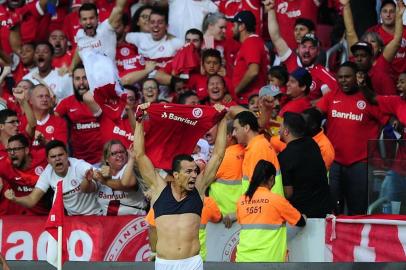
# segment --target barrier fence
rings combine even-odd
[[[309,219],[305,228],[300,231],[288,242],[289,254],[289,262],[390,262],[394,261],[401,262],[406,261],[406,216],[392,215],[374,215],[370,216],[330,218],[326,220],[322,219]],[[131,216],[108,217],[88,216],[66,217],[64,231],[67,238],[69,261],[118,262],[146,262],[150,253],[147,232],[148,226],[143,217]],[[45,260],[48,237],[48,233],[44,231],[45,217],[13,216],[0,217],[0,252],[9,260],[33,261]],[[209,224],[207,228],[207,261],[222,262],[234,262],[238,240],[239,225],[235,223],[231,229],[225,229],[222,224]]]

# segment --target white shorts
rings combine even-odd
[[[156,256],[155,265],[155,270],[183,270],[187,269],[188,270],[203,270],[203,261],[200,255],[197,255],[192,257],[184,259],[176,260],[171,260],[161,259],[157,257]]]

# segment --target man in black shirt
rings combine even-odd
[[[283,116],[284,119],[280,129],[280,134],[281,140],[288,144],[286,149],[279,154],[278,159],[280,164],[284,188],[285,196],[296,209],[310,218],[323,218],[330,213],[333,208],[328,184],[326,168],[322,158],[320,150],[316,142],[310,137],[306,135],[306,125],[302,116],[296,113],[286,112]]]

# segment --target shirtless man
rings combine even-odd
[[[173,158],[172,169],[173,181],[168,183],[156,172],[151,160],[145,155],[144,140],[144,132],[142,123],[136,123],[134,138],[137,138],[134,143],[134,154],[132,158],[136,160],[140,172],[146,184],[151,189],[151,203],[155,212],[155,216],[158,239],[156,248],[157,256],[155,263],[155,269],[159,270],[163,269],[167,270],[176,269],[203,270],[203,263],[199,253],[200,247],[198,235],[199,231],[201,211],[203,207],[204,192],[210,183],[215,180],[216,173],[224,156],[226,144],[226,120],[224,116],[219,125],[218,132],[212,156],[204,171],[200,173],[196,164],[190,155],[179,155]],[[149,107],[149,103],[140,105],[140,109],[145,110]],[[225,106],[216,105],[216,110],[221,111]]]

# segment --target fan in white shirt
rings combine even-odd
[[[153,8],[150,17],[149,21],[150,25],[150,33],[133,32],[126,34],[126,42],[133,44],[137,46],[139,54],[150,60],[157,62],[158,66],[162,68],[169,62],[176,53],[184,44],[183,40],[176,38],[172,36],[168,35],[167,30],[168,27],[166,14],[161,9],[157,8]]]
[[[197,29],[201,31],[204,17],[209,13],[213,13],[218,11],[218,7],[210,0],[169,0],[169,25],[168,32],[174,35],[180,39],[184,39],[186,33],[189,29],[193,28]]]
[[[115,84],[116,95],[121,95],[123,92],[119,82],[118,72],[115,64],[116,44],[116,35],[115,30],[119,25],[121,17],[127,0],[117,0],[115,5],[108,19],[99,24],[97,8],[95,4],[91,3],[86,3],[81,6],[79,10],[79,21],[82,27],[76,34],[75,39],[77,46],[76,52],[72,61],[71,71],[74,67],[78,62],[80,57],[85,68],[89,84],[91,90],[110,84]]]
[[[58,182],[62,180],[64,207],[69,215],[101,215],[101,209],[96,197],[97,186],[96,182],[92,179],[93,173],[92,166],[87,162],[73,158],[68,158],[66,146],[63,142],[55,140],[50,142],[46,146],[46,151],[47,159],[49,164],[41,174],[34,189],[29,195],[21,197],[16,197],[13,191],[10,189],[5,192],[5,197],[10,200],[22,206],[30,208],[36,205],[50,187],[55,190]]]
[[[113,216],[118,215],[146,215],[146,210],[147,204],[143,192],[143,187],[142,183],[138,181],[132,169],[134,166],[133,159],[128,159],[128,154],[124,145],[118,140],[110,140],[103,146],[103,163],[106,164],[102,166],[100,171],[95,172],[94,178],[100,182],[99,188],[97,193],[98,197],[98,201],[103,211],[103,215]],[[127,174],[126,181],[122,181],[124,174]]]
[[[34,61],[37,67],[23,77],[23,79],[28,79],[35,85],[42,83],[46,85],[52,92],[55,96],[57,101],[59,101],[64,98],[73,94],[73,87],[71,78],[66,74],[62,76],[58,74],[58,71],[52,68],[52,63],[53,49],[52,45],[48,42],[41,42],[35,45]]]

